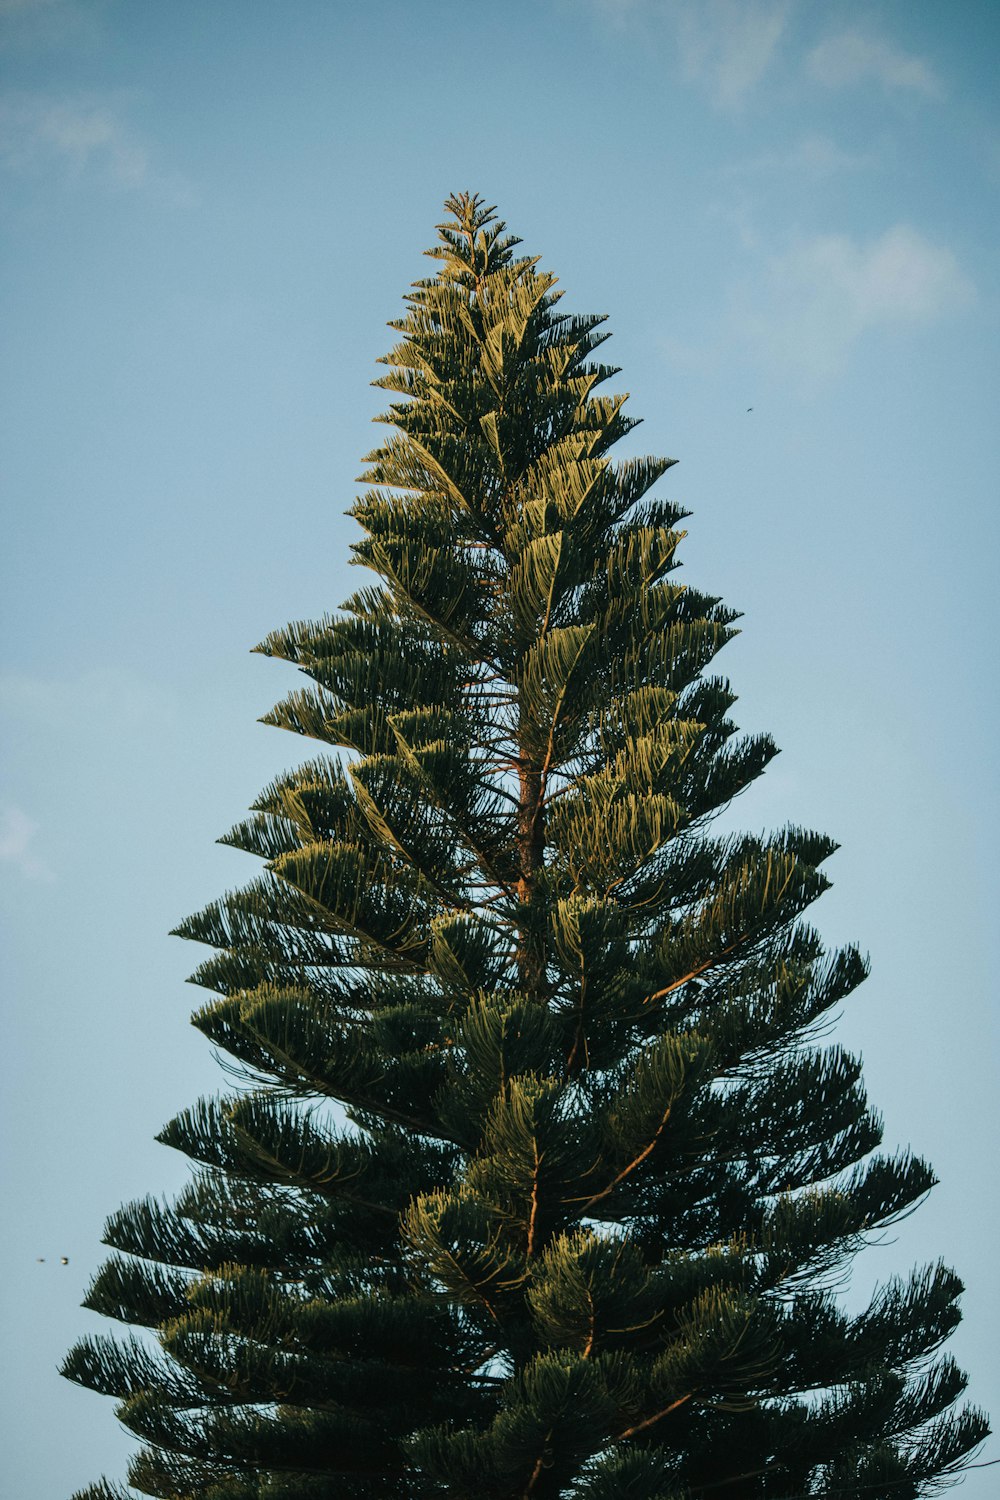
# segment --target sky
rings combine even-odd
[[[571,310],[609,313],[618,384],[643,422],[624,447],[677,457],[663,491],[690,508],[684,576],[743,611],[742,632],[718,663],[733,678],[742,728],[771,731],[784,752],[731,815],[753,832],[793,822],[830,831],[842,844],[814,920],[832,944],[856,940],[871,954],[872,977],[844,1006],[833,1039],[861,1052],[889,1146],[909,1146],[932,1161],[941,1183],[915,1215],[862,1255],[847,1296],[858,1300],[885,1277],[943,1257],[965,1279],[964,1323],[952,1343],[976,1402],[1000,1416],[996,1282],[997,868],[995,621],[997,538],[1000,123],[995,77],[1000,8],[987,0],[536,0],[0,0],[3,583],[0,659],[0,848],[5,1016],[0,1294],[9,1355],[0,1374],[6,1492],[20,1500],[59,1500],[103,1474],[121,1478],[131,1445],[108,1401],[62,1382],[55,1369],[71,1342],[105,1324],[78,1305],[102,1258],[101,1224],[124,1200],[179,1190],[189,1165],[152,1138],[175,1112],[227,1085],[208,1044],[186,1022],[199,996],[183,982],[202,954],[166,934],[180,919],[256,873],[253,860],[214,842],[303,748],[256,720],[296,683],[292,669],[248,652],[270,629],[335,608],[360,582],[348,569],[351,501],[381,398],[369,385],[449,192],[480,191],[560,280]],[[994,1495],[997,1469],[968,1475],[962,1500]]]

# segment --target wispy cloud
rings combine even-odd
[[[637,11],[642,4],[644,0],[592,0],[593,5],[599,15],[617,27],[623,26],[633,13]]]
[[[55,167],[75,178],[87,177],[119,189],[135,189],[146,185],[150,174],[148,152],[111,103],[98,99],[60,100],[28,94],[8,98],[0,107],[0,160],[10,170],[25,172]]]
[[[33,51],[43,49],[90,46],[101,33],[103,14],[107,7],[107,0],[0,0],[0,48],[7,50]]]
[[[976,291],[949,248],[935,244],[908,225],[899,224],[866,244],[842,234],[816,235],[766,260],[761,281],[752,295],[746,289],[736,319],[742,333],[776,359],[817,375],[831,374],[841,367],[854,344],[871,330],[926,324],[970,306]]]
[[[727,175],[742,175],[746,173],[773,174],[783,176],[800,176],[818,179],[873,169],[881,164],[882,154],[875,149],[861,153],[847,151],[825,135],[808,135],[791,145],[787,150],[764,153],[747,161],[732,164],[725,169]]]
[[[639,27],[649,39],[656,38],[660,25],[665,24],[683,75],[706,90],[713,103],[722,108],[739,107],[770,66],[796,0],[586,0],[592,9],[607,23],[616,29]]]
[[[36,852],[33,846],[39,826],[17,806],[9,806],[0,812],[0,861],[13,867],[23,876],[32,880],[52,880],[54,876],[46,863]]]
[[[93,669],[67,679],[44,678],[14,672],[0,673],[0,713],[29,724],[55,729],[64,729],[67,723],[83,726],[100,725],[107,733],[158,733],[176,721],[178,706],[175,697],[160,685],[126,669],[108,667]]]
[[[681,0],[674,8],[682,66],[687,77],[704,84],[717,105],[729,108],[739,106],[768,70],[787,24],[792,7],[791,0]]]
[[[653,19],[660,19],[673,29],[681,69],[686,78],[703,86],[717,107],[740,108],[769,71],[785,41],[798,0],[588,0],[594,10],[617,29]],[[804,55],[796,46],[788,61],[809,80],[831,89],[851,88],[873,83],[888,91],[908,91],[936,99],[944,96],[944,84],[930,61],[867,29],[849,27],[824,37]]]
[[[874,82],[889,90],[908,90],[933,98],[941,97],[944,92],[942,82],[926,59],[902,50],[884,39],[855,30],[848,30],[822,40],[808,55],[805,66],[810,77],[829,88],[847,88]]]

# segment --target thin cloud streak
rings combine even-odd
[[[874,150],[862,153],[847,152],[830,138],[822,135],[807,135],[785,151],[764,153],[748,161],[733,163],[726,168],[726,176],[741,176],[747,173],[771,174],[783,176],[798,174],[815,179],[824,179],[840,174],[851,174],[875,169],[881,165],[883,153]]]
[[[705,84],[714,103],[723,108],[737,108],[761,80],[771,64],[792,10],[792,0],[696,0],[684,0],[675,7],[678,41],[684,73],[691,80]]]
[[[0,169],[23,178],[43,178],[110,191],[150,193],[179,208],[188,208],[199,202],[197,186],[180,173],[157,168],[149,148],[123,116],[121,93],[58,98],[39,92],[24,92],[0,101]]]
[[[806,70],[811,78],[831,89],[851,88],[875,81],[887,90],[908,90],[934,99],[944,95],[943,83],[926,60],[894,46],[886,40],[853,30],[849,30],[820,42],[806,57]]]
[[[91,47],[101,35],[103,19],[108,0],[0,0],[0,51],[26,53]]]
[[[644,18],[660,17],[673,26],[681,69],[687,80],[702,85],[717,108],[739,109],[773,66],[784,40],[797,0],[589,0],[593,10],[618,30]],[[930,61],[864,29],[849,28],[823,38],[804,55],[796,49],[795,70],[832,91],[874,84],[887,91],[908,91],[932,99],[944,98],[945,86]]]
[[[9,170],[24,173],[35,172],[56,166],[75,178],[91,177],[115,188],[133,190],[145,186],[149,179],[149,154],[106,100],[61,100],[23,94],[0,105],[0,161]]]
[[[0,714],[18,721],[49,729],[64,728],[68,722],[80,728],[100,728],[109,733],[159,732],[178,721],[178,703],[170,691],[128,669],[107,667],[89,670],[70,678],[50,679],[12,672],[0,674]]]
[[[38,830],[38,825],[17,806],[9,806],[0,813],[0,861],[13,866],[21,875],[30,880],[50,881],[54,879],[53,873],[32,847]]]
[[[685,79],[702,87],[718,108],[739,108],[770,67],[796,0],[587,0],[591,8],[607,24],[618,31],[635,25],[648,32],[648,23],[663,23],[673,34],[674,49]]]
[[[642,0],[592,0],[594,7],[602,17],[616,27],[621,27],[638,8],[642,4]]]
[[[755,299],[736,311],[736,322],[743,335],[777,361],[819,376],[834,374],[843,366],[853,346],[871,330],[923,325],[967,309],[975,299],[975,289],[949,248],[935,244],[909,225],[900,223],[867,244],[843,234],[816,235],[768,258]]]

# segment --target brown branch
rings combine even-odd
[[[542,1452],[536,1461],[527,1485],[523,1493],[523,1500],[527,1500],[532,1493],[536,1484],[544,1469],[547,1445],[551,1440],[554,1431],[550,1429],[545,1438]]]
[[[698,977],[707,970],[711,968],[739,947],[749,937],[749,933],[743,933],[733,942],[728,945],[719,952],[703,962],[681,978],[645,998],[642,1005],[650,1005],[662,999],[685,984]]]
[[[520,987],[528,994],[540,995],[544,987],[546,962],[544,939],[538,932],[532,930],[537,876],[544,863],[545,833],[540,804],[541,785],[539,772],[527,759],[522,759],[519,769],[519,804],[517,837],[520,875],[517,885],[517,894],[527,919],[520,936],[519,973]]]
[[[736,1483],[780,1470],[787,1473],[786,1465],[773,1464],[751,1471],[747,1471],[719,1480],[693,1486],[694,1491],[698,1493],[724,1488]]]
[[[527,1243],[526,1254],[529,1258],[533,1255],[539,1204],[539,1184],[538,1175],[542,1157],[538,1155],[537,1150],[533,1175],[531,1205],[527,1229]]]
[[[647,1429],[677,1409],[691,1399],[694,1393],[690,1392],[679,1398],[662,1410],[649,1417],[618,1434],[614,1441],[620,1441],[633,1437]]]
[[[593,1298],[588,1291],[589,1321],[589,1330],[587,1342],[582,1352],[581,1358],[586,1359],[591,1355],[596,1339],[596,1332],[597,1326]]]
[[[586,1007],[586,975],[581,971],[580,984],[579,1003],[577,1007],[577,1022],[573,1044],[567,1057],[564,1069],[564,1073],[567,1078],[571,1076],[578,1051],[583,1050],[583,1066],[588,1066],[589,1056],[584,1025],[584,1018]]]
[[[587,1200],[579,1212],[581,1217],[595,1204],[611,1194],[618,1185],[647,1159],[657,1144],[668,1122],[672,1109],[672,1104],[667,1107],[651,1140],[638,1156],[619,1172],[615,1178],[607,1186]]]

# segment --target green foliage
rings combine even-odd
[[[334,616],[277,630],[257,649],[296,665],[310,680],[265,718],[328,749],[270,786],[224,841],[265,861],[263,876],[181,924],[179,934],[216,949],[193,977],[212,994],[193,1019],[249,1086],[181,1113],[159,1137],[196,1162],[196,1177],[173,1205],[136,1202],[108,1221],[112,1256],[88,1293],[88,1306],[153,1335],[83,1340],[64,1365],[69,1378],[118,1399],[121,1419],[143,1443],[128,1472],[135,1489],[174,1500],[556,1500],[690,1500],[723,1492],[749,1500],[808,1495],[918,1496],[956,1471],[987,1430],[977,1413],[954,1409],[965,1379],[938,1347],[957,1323],[958,1280],[941,1266],[886,1286],[853,1317],[837,1303],[837,1283],[864,1242],[910,1211],[934,1181],[924,1163],[874,1154],[882,1128],[865,1101],[858,1060],[816,1038],[866,972],[856,949],[828,954],[802,915],[825,887],[831,839],[793,827],[769,836],[711,837],[708,825],[775,755],[769,737],[737,737],[728,683],[709,672],[737,616],[676,578],[682,509],[650,493],[672,461],[608,456],[632,425],[621,397],[603,394],[602,319],[563,314],[557,285],[477,197],[450,198],[430,277],[411,289],[378,385],[389,394],[388,436],[367,458],[354,560],[377,575]],[[116,1500],[122,1492],[101,1483],[75,1500]]]

